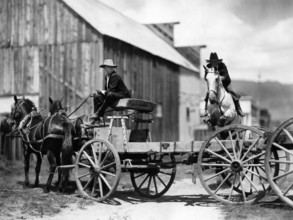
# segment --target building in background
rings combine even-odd
[[[1,107],[5,100],[5,106],[10,106],[8,102],[14,94],[31,98],[41,108],[48,109],[48,98],[59,99],[63,97],[64,105],[69,106],[69,112],[73,111],[92,91],[103,88],[103,70],[98,67],[104,60],[111,57],[118,66],[117,71],[123,78],[127,85],[133,92],[133,97],[152,101],[158,103],[161,117],[151,126],[153,140],[170,141],[175,141],[179,139],[180,116],[184,114],[184,118],[192,122],[196,94],[190,86],[184,86],[189,77],[193,77],[196,91],[196,79],[199,75],[199,69],[181,54],[171,45],[156,34],[145,25],[138,23],[96,0],[47,0],[37,1],[33,0],[19,1],[1,0],[0,5],[0,15],[1,19],[0,32],[0,99]],[[90,98],[85,105],[80,108],[76,115],[92,113],[92,102]],[[179,103],[188,103],[188,107],[182,107]],[[193,101],[187,102],[191,94]],[[181,78],[182,74],[187,75],[185,79]]]
[[[199,116],[200,110],[200,72],[191,71],[185,68],[180,67],[179,74],[179,112],[178,116],[179,120],[179,140],[183,141],[194,140],[194,132],[200,124],[200,120]],[[169,44],[173,47],[183,56],[196,67],[199,68],[200,66],[200,50],[206,46],[192,46],[176,47],[174,44],[174,25],[180,24],[177,22],[169,22],[171,23],[147,24],[147,25],[151,30],[163,39]]]

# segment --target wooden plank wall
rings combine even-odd
[[[86,23],[74,12],[59,0],[0,0],[0,18],[1,22],[0,29],[0,95],[25,94],[34,94],[39,93],[40,97],[39,103],[41,108],[48,109],[48,97],[55,99],[59,99],[63,97],[64,105],[70,106],[69,112],[75,109],[89,94],[93,90],[102,88],[102,77],[99,73],[98,65],[103,61],[102,53],[103,47],[101,35]],[[75,114],[78,115],[91,112],[92,106],[92,99]]]
[[[126,82],[133,91],[133,97],[154,101],[162,105],[163,117],[152,126],[153,140],[172,141],[178,140],[178,72],[178,66],[158,57],[152,55],[130,45],[109,37],[103,36],[86,23],[73,11],[59,0],[0,0],[0,7],[0,95],[39,93],[40,108],[48,109],[48,96],[58,100],[63,97],[64,105],[70,106],[70,113],[88,96],[91,91],[102,88],[103,82],[102,70],[98,68],[104,58],[112,58],[118,65],[118,72],[122,75]],[[79,115],[92,112],[92,100],[90,99],[75,115]]]
[[[104,57],[113,59],[118,64],[117,71],[121,75],[122,75],[129,89],[133,90],[133,98],[143,99],[152,101],[162,105],[162,113],[163,117],[155,122],[152,126],[152,137],[153,141],[176,141],[179,137],[179,124],[178,120],[179,102],[179,68],[178,66],[158,57],[113,38],[104,36]]]

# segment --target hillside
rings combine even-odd
[[[250,96],[254,97],[254,99],[260,103],[261,108],[267,108],[271,115],[273,120],[283,121],[293,116],[293,85],[287,85],[276,82],[269,81],[260,83],[249,81],[234,80],[233,83],[234,87],[241,93]],[[202,96],[205,96],[204,91],[206,91],[206,84],[204,80],[201,84],[202,86],[201,92],[202,90],[203,92]]]

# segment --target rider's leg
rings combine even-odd
[[[236,110],[239,116],[240,115],[242,117],[246,116],[245,115],[242,110],[239,102],[241,96],[239,94],[234,88],[232,85],[232,83],[230,83],[228,87],[227,88],[227,89],[232,96]]]

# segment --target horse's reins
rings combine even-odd
[[[90,97],[93,97],[94,93],[93,93],[89,95],[77,108],[72,112],[68,115],[66,116],[69,117],[79,109]]]

